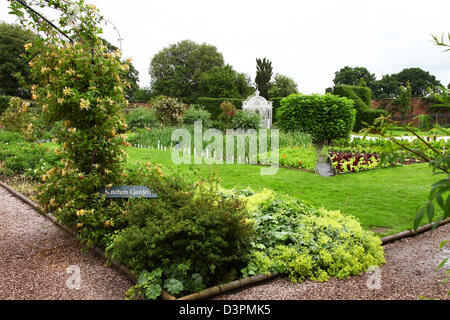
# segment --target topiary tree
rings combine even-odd
[[[365,123],[372,125],[377,118],[383,115],[387,115],[386,111],[378,109],[371,109],[371,89],[365,86],[360,86],[340,85],[333,88],[333,94],[343,97],[347,97],[355,102],[355,107],[357,112],[356,115],[355,125],[354,126],[353,131],[358,132],[365,127]]]
[[[310,95],[296,94],[288,97],[281,100],[281,106],[277,111],[278,124],[280,128],[290,131],[302,131],[311,134],[315,142],[321,143],[343,138],[349,138],[354,125],[356,112],[353,101],[344,97],[339,97],[331,94],[321,95],[316,94]]]

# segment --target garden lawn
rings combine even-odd
[[[409,229],[412,229],[417,207],[426,200],[431,186],[438,178],[432,176],[431,168],[426,164],[419,164],[393,168],[372,170],[355,174],[348,174],[327,178],[315,174],[293,169],[286,169],[280,168],[276,176],[260,176],[261,167],[253,165],[185,165],[175,166],[171,160],[171,152],[152,149],[146,149],[128,148],[129,161],[127,165],[132,166],[139,162],[145,163],[149,161],[156,164],[161,164],[165,167],[176,167],[197,179],[216,173],[221,179],[223,188],[244,187],[249,187],[255,190],[260,190],[264,188],[272,189],[279,193],[288,194],[304,200],[316,206],[322,206],[329,210],[337,210],[357,217],[365,229],[374,231],[381,236],[392,234]],[[424,224],[428,221],[423,220]]]

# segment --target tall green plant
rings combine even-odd
[[[263,59],[256,59],[257,65],[257,71],[255,80],[256,84],[261,96],[269,100],[269,96],[268,92],[270,87],[270,83],[273,73],[272,62],[265,58]]]

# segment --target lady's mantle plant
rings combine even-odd
[[[42,8],[49,8],[60,11],[59,31],[17,1],[10,1],[10,9],[19,19],[24,27],[33,29],[38,36],[25,45],[26,55],[28,59],[34,84],[31,86],[32,99],[39,107],[45,120],[51,122],[62,121],[63,125],[54,138],[60,147],[57,152],[61,154],[64,160],[61,165],[52,169],[42,177],[39,200],[44,209],[55,212],[61,221],[81,230],[85,226],[77,220],[80,216],[106,205],[106,200],[98,200],[98,190],[120,182],[125,176],[122,165],[126,157],[124,146],[128,144],[120,133],[126,126],[123,109],[127,104],[124,95],[124,87],[131,85],[119,76],[129,68],[129,64],[120,62],[121,51],[110,53],[98,36],[101,32],[99,25],[103,19],[95,6],[85,4],[83,0],[78,1],[50,0],[34,0],[27,3]],[[105,228],[113,228],[114,220],[99,221],[100,217],[91,224]]]

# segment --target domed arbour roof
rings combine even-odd
[[[260,96],[260,92],[257,90],[254,96],[252,96],[243,102],[242,109],[246,111],[253,112],[258,112],[261,117],[261,126],[267,128],[271,128],[272,124],[272,117],[273,107],[272,102],[267,101],[264,97]]]
[[[268,108],[273,109],[272,102],[267,101],[264,97],[260,96],[260,92],[257,90],[254,96],[249,97],[246,101],[243,102],[243,109],[253,109],[264,108]]]

